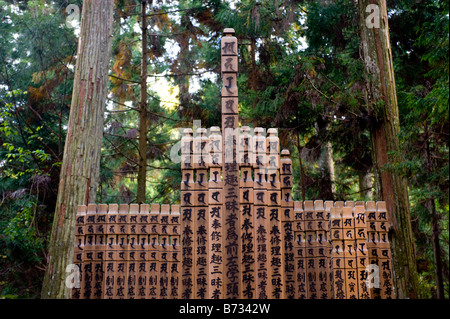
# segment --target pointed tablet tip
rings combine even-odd
[[[223,32],[224,32],[225,35],[233,35],[235,34],[235,30],[232,28],[225,28]]]

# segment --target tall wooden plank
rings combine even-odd
[[[182,171],[181,194],[181,245],[182,253],[181,276],[181,298],[185,299],[189,299],[193,298],[194,274],[193,264],[194,252],[193,224],[194,220],[193,201],[193,192],[195,187],[194,178],[193,151],[193,142],[192,129],[185,129],[181,141],[181,165]]]
[[[239,249],[239,181],[239,165],[237,159],[237,142],[238,119],[237,108],[230,107],[222,116],[223,148],[224,155],[223,162],[224,226],[224,288],[225,298],[235,299],[239,298],[240,284],[239,280],[240,274]],[[221,41],[222,69],[222,103],[226,103],[234,104],[237,100],[238,96],[237,79],[237,65],[238,45],[237,38],[233,36],[235,30],[231,29],[224,29],[224,36]]]
[[[259,127],[254,129],[254,135],[252,143],[252,149],[254,161],[253,165],[254,173],[254,203],[255,225],[256,247],[255,251],[256,255],[256,299],[266,299],[271,298],[272,286],[272,280],[270,262],[270,218],[268,204],[267,180],[266,161],[266,142],[263,129]]]
[[[239,245],[241,269],[240,280],[242,282],[240,294],[240,299],[251,299],[255,298],[256,284],[256,272],[255,268],[256,264],[255,257],[255,223],[254,206],[253,171],[251,159],[252,159],[252,137],[249,133],[250,129],[247,125],[241,128],[242,132],[239,137],[238,150],[240,167],[241,171],[240,182],[240,224],[239,228],[240,234]]]
[[[284,279],[283,277],[285,298],[290,299],[296,299],[298,295],[295,283],[297,274],[295,267],[294,230],[294,202],[292,198],[292,162],[289,151],[286,148],[281,151],[280,165],[280,171],[281,194],[282,194],[281,201],[282,236],[284,272]]]
[[[206,129],[202,128],[198,128],[194,137],[194,173],[195,177],[194,192],[194,239],[194,249],[193,260],[194,276],[193,297],[197,299],[204,299],[207,297],[208,273],[208,256],[209,256],[207,231],[209,218],[208,211],[208,200],[209,194],[208,189],[209,181],[207,176],[209,165],[209,138],[206,134]]]
[[[224,299],[224,235],[223,228],[224,224],[223,215],[223,187],[222,172],[223,156],[222,152],[223,148],[222,142],[222,138],[219,127],[211,127],[210,132],[210,160],[208,192],[209,192],[208,209],[209,220],[207,232],[209,254],[208,266],[209,280],[207,296],[210,299]]]
[[[271,284],[271,289],[269,297],[275,299],[284,299],[284,295],[285,289],[283,281],[284,275],[284,253],[282,241],[281,205],[281,189],[279,165],[280,158],[279,141],[277,129],[271,128],[267,130],[268,135],[266,138],[266,159],[265,163],[266,171],[266,179],[269,220],[269,266],[271,270],[269,279]],[[291,197],[288,189],[285,189],[287,197]]]

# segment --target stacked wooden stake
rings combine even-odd
[[[207,297],[207,292],[209,268],[208,265],[209,255],[207,231],[209,224],[209,217],[207,213],[208,209],[208,198],[209,194],[208,190],[209,182],[207,176],[209,165],[209,139],[206,135],[206,129],[199,128],[194,139],[194,157],[195,180],[193,196],[193,205],[195,206],[193,211],[194,217],[194,226],[193,230],[194,240],[194,258],[193,262],[194,272],[194,298],[203,299]]]
[[[390,243],[388,237],[388,216],[385,202],[377,202],[376,209],[377,209],[376,222],[376,230],[378,231],[379,243],[379,259],[380,273],[381,299],[393,299],[393,294],[392,267],[391,256]]]
[[[209,139],[210,139],[209,148],[210,152],[209,185],[209,192],[208,201],[209,205],[208,209],[209,221],[208,228],[209,258],[208,262],[209,270],[208,299],[218,299],[224,297],[223,284],[224,284],[223,269],[223,254],[224,250],[223,237],[223,197],[222,164],[222,138],[219,127],[211,127]]]
[[[269,269],[271,269],[271,275],[270,280],[272,289],[269,297],[276,299],[284,299],[284,294],[285,290],[284,283],[284,254],[282,238],[281,207],[281,188],[279,166],[280,158],[279,141],[276,129],[270,127],[266,141],[266,177],[269,223],[269,244],[270,250]],[[285,192],[289,199],[290,199],[290,192]]]
[[[346,292],[346,299],[358,299],[358,289],[356,267],[356,250],[355,233],[353,212],[353,208],[348,206],[344,206],[342,210],[343,237],[344,263],[345,270]]]
[[[284,276],[283,281],[285,285],[285,298],[289,299],[293,299],[297,298],[296,279],[297,275],[296,270],[295,258],[294,235],[294,202],[292,198],[292,161],[289,156],[290,154],[288,150],[284,149],[281,153],[280,166],[281,198],[281,209],[282,231],[282,247],[284,255]]]
[[[269,273],[269,248],[269,217],[267,203],[267,189],[265,164],[266,158],[266,146],[265,136],[262,135],[262,128],[255,128],[252,144],[252,148],[254,161],[253,165],[254,173],[254,203],[255,225],[256,247],[255,251],[256,257],[256,299],[265,299],[270,298],[271,288],[271,283]]]
[[[329,254],[330,248],[328,239],[327,234],[329,220],[325,210],[324,203],[320,200],[316,200],[314,204],[316,235],[316,242],[317,246],[314,253],[316,257],[317,281],[317,299],[329,299]]]
[[[146,299],[148,290],[148,278],[150,254],[148,253],[149,243],[149,232],[150,206],[147,204],[141,204],[139,213],[137,217],[136,232],[138,236],[138,241],[137,268],[137,280],[136,284],[137,296],[136,298],[141,299]]]
[[[367,222],[366,226],[368,241],[367,245],[368,249],[369,263],[369,269],[368,273],[369,279],[369,289],[370,299],[378,299],[382,296],[380,295],[379,268],[379,234],[376,227],[377,226],[376,219],[376,203],[372,201],[366,202],[366,218]]]
[[[192,129],[185,129],[181,141],[181,167],[182,171],[181,194],[181,220],[182,224],[181,243],[182,247],[181,292],[181,298],[189,299],[194,298],[193,294],[194,282],[194,271],[193,267],[194,251],[194,246],[193,231],[194,227],[193,220],[194,216],[193,207],[193,193],[195,188],[194,177],[193,150],[193,144]]]
[[[298,201],[294,201],[294,241],[295,245],[294,252],[295,263],[296,279],[295,288],[296,286],[296,293],[299,299],[307,299],[308,297],[307,283],[306,276],[307,278],[306,263],[306,254],[305,219],[305,214],[303,208],[303,202]]]
[[[242,282],[240,298],[244,299],[253,299],[255,296],[256,286],[255,251],[255,226],[254,203],[252,158],[253,153],[251,148],[252,142],[252,138],[249,127],[244,126],[239,137],[238,150],[238,157],[240,168],[240,227],[239,225],[240,237],[239,247],[240,255],[240,262],[242,266],[240,280]]]
[[[370,297],[366,281],[367,277],[368,254],[367,245],[366,218],[364,203],[359,203],[359,205],[357,201],[354,211],[354,215],[356,247],[356,262],[358,282],[359,299],[368,299]]]
[[[83,297],[81,293],[81,284],[84,280],[84,275],[82,270],[84,257],[84,251],[85,233],[86,211],[86,206],[82,205],[77,207],[77,211],[75,233],[75,238],[74,255],[73,262],[77,270],[78,277],[73,280],[74,287],[72,291],[72,299],[82,299]]]
[[[342,211],[342,207],[335,206],[330,208],[330,221],[331,243],[332,247],[331,256],[332,262],[333,284],[332,288],[333,292],[333,299],[345,299],[345,269],[344,257],[343,242],[343,232]]]
[[[107,236],[106,257],[105,282],[105,288],[103,298],[108,299],[113,299],[115,296],[116,288],[115,290],[116,282],[117,260],[117,244],[118,224],[117,226],[118,218],[118,204],[109,204],[108,211],[106,219],[106,232]]]

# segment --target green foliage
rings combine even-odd
[[[34,298],[39,296],[45,260],[45,251],[53,214],[65,137],[65,126],[67,122],[71,94],[74,58],[76,47],[76,39],[71,29],[65,27],[64,7],[69,4],[61,0],[50,3],[43,1],[0,1],[0,97],[0,264],[2,271],[0,277],[0,296],[7,298]]]

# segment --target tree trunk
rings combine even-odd
[[[320,149],[321,147],[320,155],[317,162],[319,173],[320,179],[319,192],[319,198],[326,200],[334,200],[336,192],[335,179],[335,173],[333,155],[332,146],[330,141],[323,139],[323,132],[329,131],[329,124],[327,123],[320,125],[317,121],[315,124],[316,134],[320,139]]]
[[[367,200],[371,200],[373,195],[372,186],[372,182],[371,178],[372,178],[370,170],[367,170],[363,171],[358,171],[359,186],[360,194]]]
[[[196,112],[193,107],[190,101],[190,78],[189,74],[193,67],[190,57],[189,45],[190,41],[189,33],[190,23],[189,16],[186,14],[182,14],[180,24],[180,34],[176,38],[177,43],[181,47],[177,58],[178,66],[174,73],[178,74],[175,79],[179,89],[179,98],[180,104],[179,113],[180,117],[189,118],[193,121],[200,118],[201,112]]]
[[[306,193],[305,176],[304,171],[301,154],[302,148],[300,142],[300,137],[299,133],[295,133],[297,137],[297,144],[296,142],[298,153],[299,162],[300,174],[300,181],[302,201],[305,201],[306,199]]]
[[[114,0],[97,1],[85,0],[83,4],[80,36],[78,46],[78,56],[76,65],[72,99],[62,165],[60,175],[60,180],[56,206],[49,245],[49,250],[46,271],[41,294],[42,298],[70,298],[71,290],[65,285],[66,267],[72,263],[73,255],[75,218],[78,205],[95,202],[96,191],[99,177],[101,148],[104,120],[105,105],[107,92],[108,74],[111,50]]]
[[[146,7],[147,0],[143,0],[141,3],[142,43],[141,77],[140,92],[140,107],[139,130],[139,155],[137,183],[137,195],[136,199],[137,203],[145,203],[145,199],[147,170],[147,134],[148,126],[147,103],[147,30]]]
[[[439,225],[439,219],[440,219],[436,210],[435,202],[434,198],[430,198],[426,200],[425,205],[431,217],[432,245],[433,249],[434,263],[435,276],[436,286],[436,299],[444,299],[445,297],[443,275],[443,271],[441,254],[441,250],[439,238],[441,237],[441,233]],[[426,161],[426,169],[428,174],[431,175],[433,171],[433,164],[431,155],[430,144],[430,137],[428,133],[428,128],[429,127],[425,126],[425,131],[426,137],[425,141]],[[428,184],[428,191],[431,192],[431,188]]]
[[[361,42],[367,81],[367,103],[375,118],[374,124],[371,128],[372,150],[374,165],[374,172],[377,188],[378,199],[385,201],[390,215],[392,236],[391,241],[394,277],[394,287],[397,298],[418,298],[418,277],[416,263],[413,232],[411,226],[407,185],[407,181],[394,171],[388,171],[383,168],[387,164],[394,164],[401,161],[398,135],[400,130],[397,100],[392,57],[390,45],[386,0],[358,0],[359,7]]]

